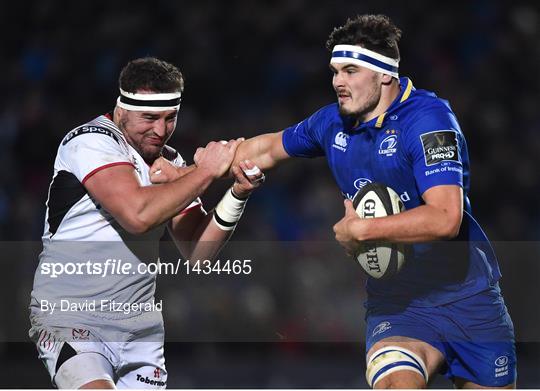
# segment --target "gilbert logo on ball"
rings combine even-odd
[[[356,254],[356,258],[368,276],[377,279],[384,279],[389,278],[399,272],[405,261],[405,249],[403,244],[393,243],[366,242],[362,244],[360,251]],[[370,183],[361,188],[356,194],[353,199],[353,206],[360,218],[374,218],[390,216],[401,212],[405,209],[404,205],[399,196],[394,190],[381,183]]]

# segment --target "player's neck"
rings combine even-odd
[[[377,117],[386,112],[392,103],[398,96],[400,92],[400,85],[398,81],[393,78],[391,83],[383,87],[381,93],[381,97],[378,103],[374,109],[368,113],[358,120],[359,123],[367,122]]]

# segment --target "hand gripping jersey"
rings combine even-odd
[[[61,142],[54,165],[54,173],[48,196],[43,239],[43,250],[34,280],[31,307],[33,317],[46,315],[39,307],[41,300],[59,304],[55,315],[60,315],[60,300],[83,303],[96,302],[98,306],[95,310],[86,308],[87,312],[99,313],[101,299],[125,303],[147,303],[152,301],[155,288],[155,275],[139,272],[138,265],[157,261],[159,241],[164,232],[165,224],[142,235],[133,235],[124,230],[121,225],[88,194],[84,186],[85,181],[98,171],[117,165],[129,165],[133,167],[142,186],[150,185],[149,167],[135,149],[129,145],[121,132],[108,116],[101,116],[70,131]],[[173,149],[165,146],[162,155],[179,167],[185,165],[184,159]],[[53,277],[51,272],[54,262],[62,265],[75,264],[75,268],[65,268],[63,273]],[[122,273],[119,264],[131,264],[130,273]],[[200,205],[200,199],[192,201],[186,210]],[[65,316],[75,315],[73,311],[66,311]]]
[[[495,255],[489,242],[479,225],[472,216],[467,194],[469,190],[469,161],[466,143],[454,114],[446,101],[427,91],[415,89],[408,78],[400,78],[401,92],[386,112],[370,121],[355,126],[355,119],[341,116],[337,104],[328,105],[300,123],[284,130],[283,145],[289,156],[308,157],[326,156],[330,168],[343,195],[350,198],[362,187],[371,182],[382,182],[394,189],[400,196],[408,210],[423,205],[422,194],[433,186],[442,185],[456,185],[463,188],[465,204],[462,224],[458,237],[451,241],[413,245],[404,268],[392,279],[385,281],[369,279],[367,284],[368,304],[391,300],[418,306],[434,306],[458,300],[497,285],[500,273]]]

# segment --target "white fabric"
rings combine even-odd
[[[236,224],[242,216],[245,206],[247,199],[243,200],[238,199],[232,195],[232,188],[229,188],[215,208],[215,213],[223,220],[228,223],[232,223]],[[221,229],[225,231],[229,231],[233,230],[236,226],[224,226],[218,222],[214,214],[213,220],[217,226]]]
[[[366,55],[387,64],[397,68],[399,65],[399,61],[362,47],[353,45],[337,45],[333,48],[333,52],[340,51],[348,51]],[[346,63],[350,63],[364,67],[380,73],[387,74],[399,80],[399,73],[387,70],[376,65],[360,59],[348,57],[331,57],[330,64],[337,63],[341,64]]]
[[[156,100],[167,100],[176,99],[181,97],[181,92],[165,93],[133,93],[125,91],[120,88],[120,93],[125,96],[132,99],[149,101]]]
[[[106,358],[100,354],[92,352],[88,352],[75,355],[62,364],[54,377],[54,382],[58,389],[78,389],[82,386],[96,380],[108,380],[114,384],[114,374],[112,366]]]
[[[180,104],[172,106],[145,106],[133,105],[125,103],[120,100],[120,96],[119,98],[118,96],[116,105],[121,108],[132,111],[145,111],[158,112],[172,110],[179,110],[180,106]]]
[[[429,375],[424,361],[415,353],[407,349],[397,346],[386,346],[372,353],[367,363],[366,375],[366,379],[370,387],[374,387],[377,382],[394,372],[403,370],[416,372],[417,373],[424,377],[426,384],[428,383]],[[374,381],[374,378],[377,373],[388,365],[402,361],[401,362],[411,363],[416,366],[420,365],[422,370],[416,368],[408,365],[400,365],[389,369],[385,371]]]
[[[108,374],[118,388],[139,389],[157,389],[166,387],[167,373],[163,351],[164,335],[163,320],[160,312],[147,312],[119,320],[87,314],[80,314],[72,319],[49,319],[49,325],[40,327],[34,326],[30,331],[30,337],[36,344],[39,358],[43,361],[51,377],[60,388],[75,388],[92,380],[105,379]],[[56,364],[62,348],[66,342],[77,352],[76,356],[65,361],[56,373]]]
[[[261,171],[258,166],[254,166],[254,167],[250,169],[244,170],[244,173],[249,176],[253,175],[257,175],[262,172]]]
[[[63,217],[54,233],[49,225],[50,208],[58,203],[58,194],[50,191],[47,206],[43,239],[44,248],[35,275],[31,301],[31,309],[32,319],[39,319],[47,315],[40,304],[44,301],[55,303],[59,309],[61,299],[69,299],[76,302],[110,300],[126,303],[144,303],[153,301],[156,276],[149,273],[135,273],[127,275],[109,273],[105,276],[84,274],[80,275],[59,275],[55,278],[43,273],[46,264],[58,263],[62,264],[92,262],[103,267],[108,259],[115,259],[132,265],[132,270],[136,271],[139,264],[157,261],[159,250],[159,240],[163,235],[166,223],[143,235],[133,235],[124,230],[117,221],[82,189],[81,198],[75,201]],[[148,166],[140,155],[127,142],[121,132],[111,120],[102,115],[94,120],[69,132],[60,145],[54,165],[53,183],[63,176],[72,177],[71,181],[81,189],[81,184],[90,173],[110,164],[131,164],[142,186],[151,185]],[[179,154],[172,163],[178,166],[185,165],[184,161]],[[196,199],[186,209],[200,204],[200,200]]]

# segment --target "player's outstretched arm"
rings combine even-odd
[[[252,191],[256,189],[264,180],[264,175],[251,161],[239,162],[239,166],[233,169],[235,183],[225,194],[212,213],[207,214],[202,207],[195,208],[172,219],[169,225],[169,230],[177,246],[184,257],[194,261],[214,258],[230,237],[243,212],[246,202]]]
[[[283,131],[278,132],[262,134],[246,140],[239,145],[232,166],[238,166],[239,162],[246,160],[249,160],[255,163],[260,169],[264,171],[272,168],[282,161],[290,157],[288,153],[284,150],[282,139],[283,135]]]
[[[359,218],[354,209],[350,200],[345,200],[345,217],[334,226],[335,238],[348,252],[353,253],[357,248],[360,241],[382,241],[411,243],[451,239],[458,235],[461,224],[463,211],[463,192],[460,186],[454,185],[439,185],[428,189],[422,196],[426,204],[397,214],[382,218],[364,219]]]
[[[237,140],[225,145],[220,143],[209,143],[201,159],[201,163],[198,167],[184,170],[179,178],[168,183],[157,186],[141,186],[132,167],[125,165],[113,166],[95,173],[84,184],[93,199],[112,215],[124,229],[133,234],[141,234],[167,221],[175,216],[205,191],[214,179],[223,176],[229,169],[238,145]]]
[[[233,176],[232,167],[238,167],[241,161],[249,160],[262,170],[265,171],[273,167],[282,161],[290,157],[285,150],[283,146],[282,139],[283,131],[264,134],[245,140],[241,139],[236,140],[240,142],[237,150],[236,155],[229,171],[229,176]],[[183,170],[166,163],[167,162],[158,162],[158,164],[153,165],[150,172],[150,178],[153,183],[166,183],[176,179],[185,174]],[[198,148],[194,157],[195,165],[198,166],[198,160],[199,156],[206,148]]]

